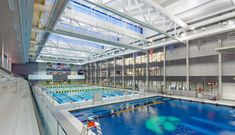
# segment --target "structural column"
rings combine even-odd
[[[187,41],[186,44],[186,84],[187,86],[186,85],[187,88],[185,89],[189,91],[190,88],[189,83],[189,41]]]
[[[125,63],[125,58],[126,57],[122,56],[122,85],[123,89],[125,85],[124,84],[124,79],[125,73],[124,69]]]
[[[222,97],[222,55],[220,52],[218,55],[218,86],[219,84],[218,95],[219,99],[222,99],[223,95]],[[222,41],[220,40],[218,40],[218,46],[221,47],[222,47]]]
[[[114,58],[113,73],[114,71],[113,78],[114,87],[116,87],[116,58]]]
[[[133,55],[133,90],[136,90],[135,83],[136,85],[135,76],[135,70],[136,56],[134,52]]]
[[[89,65],[88,63],[86,69],[87,67],[87,83],[90,83],[90,72]]]
[[[0,50],[1,57],[1,61],[0,66],[4,68],[4,63],[5,65],[4,60],[5,47],[4,42],[4,38],[2,36],[1,41],[1,49],[0,47],[1,51]]]
[[[163,49],[164,55],[163,68],[163,91],[165,94],[166,88],[166,47],[164,44]]]
[[[100,84],[102,84],[102,76],[103,78],[102,73],[102,65],[101,67],[102,63],[100,61],[100,67],[99,65],[100,71]]]
[[[106,67],[106,85],[108,85],[108,70],[109,64],[107,62]]]
[[[146,66],[146,86],[147,84],[145,92],[148,92],[149,90],[149,52],[147,49],[146,54],[146,59],[147,57]]]
[[[93,84],[93,74],[92,63],[90,65],[91,77],[91,84]]]
[[[97,84],[97,63],[96,62],[94,63],[95,67],[95,72],[94,70],[95,74],[95,84]]]
[[[0,67],[2,67],[3,57],[3,52],[2,54],[3,50],[2,52],[3,48],[2,50],[2,45],[0,45]]]

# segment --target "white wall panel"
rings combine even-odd
[[[234,90],[235,86],[235,83],[223,83],[222,86],[223,84],[222,89],[222,98],[224,99],[231,100],[235,100],[235,88]]]
[[[190,67],[190,76],[217,76],[218,74],[218,64],[216,63],[205,63],[201,64],[191,64]]]

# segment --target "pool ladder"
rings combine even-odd
[[[89,114],[84,114],[83,117],[83,121],[87,121],[88,123],[88,118],[90,117],[94,118],[96,126],[96,133],[97,131],[96,135],[102,135],[102,129],[101,129],[98,116],[93,114],[94,113],[87,113]],[[87,122],[85,126],[84,124],[82,131],[80,135],[88,135],[89,129],[87,125]]]

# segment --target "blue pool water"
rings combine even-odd
[[[196,102],[166,98],[157,97],[154,99],[139,100],[130,102],[104,106],[82,110],[77,110],[71,112],[75,117],[85,123],[83,115],[87,113],[93,113],[94,115],[98,115],[101,126],[102,131],[104,135],[235,135],[235,109],[229,107],[219,106],[208,104],[204,104]],[[131,109],[122,113],[114,113],[131,107],[136,109]],[[162,102],[157,104],[152,104],[156,101]]]
[[[126,92],[127,95],[135,94],[132,92],[127,92],[119,90],[89,90],[91,91],[79,92],[69,92],[59,93],[53,92],[49,92],[47,93],[51,96],[60,104],[66,103],[73,102],[85,101],[93,99],[93,97],[95,94],[96,93],[102,93],[100,94],[104,97],[102,98],[107,98],[120,96],[124,96]]]

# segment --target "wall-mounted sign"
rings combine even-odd
[[[71,75],[71,68],[69,64],[55,63],[47,63],[46,74],[49,75]]]

